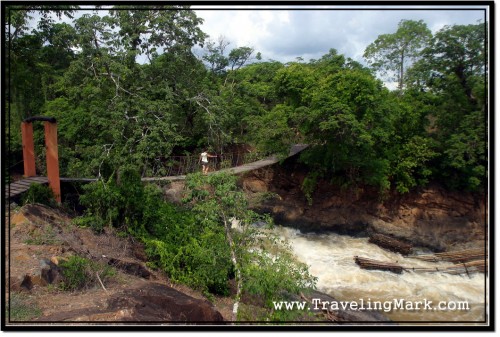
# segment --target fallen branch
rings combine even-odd
[[[101,286],[106,293],[108,293],[108,292],[103,283],[100,277],[99,276],[99,275],[96,271],[96,276]]]

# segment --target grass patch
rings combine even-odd
[[[100,284],[99,279],[104,283],[116,276],[116,270],[108,265],[107,264],[99,263],[93,261],[79,256],[71,256],[68,260],[60,263],[64,280],[61,284],[61,289],[73,291],[91,287]]]
[[[21,293],[15,292],[10,292],[10,300],[6,304],[6,316],[7,320],[14,321],[28,321],[33,319],[42,315],[42,311],[38,307],[34,301],[26,295]]]
[[[34,231],[29,234],[29,238],[24,241],[26,244],[33,245],[57,245],[63,243],[56,238],[56,234],[53,227],[49,224],[45,224],[36,228]]]

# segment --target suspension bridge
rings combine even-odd
[[[293,144],[288,154],[285,158],[275,155],[266,156],[257,152],[236,152],[219,155],[210,162],[210,174],[217,172],[226,172],[234,174],[240,174],[275,164],[279,161],[295,155],[309,146],[306,144]],[[25,171],[25,178],[16,181],[9,184],[5,192],[5,199],[11,199],[25,192],[30,188],[31,184],[47,184],[51,185],[51,179],[60,182],[90,182],[97,181],[97,178],[59,177],[53,173],[48,172],[47,176],[38,176],[34,174],[35,170],[34,165],[34,152],[29,153],[30,143],[26,147],[23,140],[23,156]],[[202,171],[198,155],[176,156],[169,157],[163,167],[163,175],[152,177],[142,177],[141,180],[146,182],[163,181],[175,181],[184,180],[188,174]],[[49,171],[49,160],[57,160],[57,152],[55,159],[49,157],[49,151],[47,151],[47,171]],[[53,189],[57,197],[58,194],[60,203],[60,187]],[[55,144],[46,144],[48,150]],[[54,172],[54,162],[50,166]],[[58,163],[57,165],[57,174],[58,176]],[[46,121],[48,124],[52,121]]]

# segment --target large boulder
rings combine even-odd
[[[171,323],[176,322],[182,323],[211,322],[223,322],[223,317],[210,302],[194,298],[165,285],[157,283],[145,282],[144,284],[133,288],[129,288],[113,294],[108,298],[106,307],[102,309],[92,308],[86,308],[77,310],[61,312],[40,318],[36,321],[52,322],[59,321],[106,321],[153,322],[167,322]]]

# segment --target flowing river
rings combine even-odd
[[[486,297],[485,292],[486,282],[484,274],[478,273],[470,275],[454,275],[436,272],[409,272],[405,271],[401,274],[395,274],[387,271],[365,270],[355,264],[353,257],[357,256],[398,263],[403,266],[434,267],[451,265],[445,262],[433,263],[405,257],[399,254],[388,251],[368,242],[368,238],[360,238],[330,233],[325,234],[309,233],[305,234],[295,229],[277,226],[274,230],[289,242],[297,258],[309,266],[310,273],[318,278],[317,286],[318,290],[328,294],[340,301],[355,301],[366,308],[370,302],[373,308],[378,300],[380,304],[386,301],[393,303],[403,298],[405,305],[413,306],[414,310],[394,309],[380,311],[387,317],[394,321],[439,322],[480,322],[485,320]],[[428,306],[420,305],[420,310],[415,310],[419,301],[427,301]],[[470,310],[460,310],[467,306]]]

